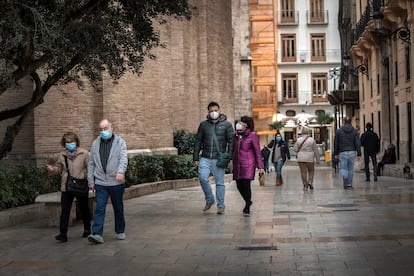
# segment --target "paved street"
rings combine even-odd
[[[274,187],[275,173],[267,174],[266,186],[260,187],[256,180],[253,184],[253,201],[251,217],[242,217],[243,203],[234,183],[227,183],[226,202],[226,214],[217,216],[215,207],[205,213],[201,211],[204,205],[201,187],[186,188],[168,191],[132,199],[125,202],[127,220],[126,241],[115,240],[112,210],[108,208],[104,237],[105,243],[101,245],[90,245],[86,239],[80,238],[83,229],[80,222],[69,229],[69,241],[63,244],[57,243],[53,237],[59,231],[55,228],[48,228],[46,220],[0,229],[0,275],[115,275],[365,275],[414,275],[414,180],[381,176],[377,182],[365,182],[365,175],[361,172],[355,173],[354,190],[344,190],[338,174],[328,167],[317,167],[313,191],[304,192],[300,183],[298,166],[283,167],[285,185],[281,187]]]

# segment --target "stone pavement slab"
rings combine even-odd
[[[120,241],[115,238],[112,208],[108,206],[104,234],[105,244],[93,245],[81,238],[82,226],[79,222],[68,230],[69,242],[61,244],[54,240],[57,229],[47,227],[47,220],[41,220],[12,227],[0,229],[0,275],[103,275],[414,275],[414,180],[381,176],[377,182],[366,182],[364,173],[355,173],[354,190],[343,190],[339,175],[330,168],[317,167],[313,191],[302,191],[298,166],[283,167],[284,186],[274,187],[275,173],[266,174],[266,185],[262,188],[257,181],[253,182],[253,201],[251,217],[243,217],[242,211],[244,204],[233,182],[227,184],[226,197],[226,211],[224,215],[217,215],[215,206],[205,213],[200,210],[205,206],[200,186],[166,191],[125,201],[127,227],[126,240]]]

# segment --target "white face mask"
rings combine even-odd
[[[212,113],[211,111],[209,115],[210,117],[210,118],[214,120],[218,119],[220,114],[216,111],[212,111]]]
[[[243,126],[239,121],[236,125],[236,130],[243,130]]]

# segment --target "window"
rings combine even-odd
[[[296,35],[294,34],[282,34],[281,37],[282,57],[282,62],[296,61]]]
[[[406,69],[406,81],[409,81],[410,79],[410,65],[411,67],[410,62],[410,47],[408,46],[406,47],[405,48],[405,59],[406,63],[405,61]]]
[[[295,22],[295,7],[294,5],[295,1],[293,0],[281,0],[280,15],[281,19],[280,17],[282,23],[293,22],[291,23]]]
[[[310,0],[310,22],[314,23],[319,22],[324,22],[324,6],[323,4],[324,0]]]
[[[296,112],[293,110],[287,110],[286,112],[286,116],[288,116],[292,117],[296,116]]]
[[[395,61],[395,67],[394,65],[395,69],[395,85],[397,86],[399,82],[398,81],[398,63],[399,62]]]
[[[325,34],[311,34],[311,49],[312,53],[311,60],[314,61],[324,61],[326,60],[325,51]]]
[[[326,101],[327,81],[327,74],[325,73],[312,73],[311,78],[312,76],[312,101],[315,102]]]
[[[282,74],[282,87],[283,103],[296,103],[297,101],[297,90],[298,92],[297,85],[297,78],[298,78],[297,74]]]

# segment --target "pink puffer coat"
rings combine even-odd
[[[264,168],[263,163],[261,151],[258,137],[256,133],[247,129],[240,133],[236,132],[235,135],[234,145],[233,166],[233,180],[247,179],[252,180],[255,178],[255,174],[256,168],[262,169]]]

